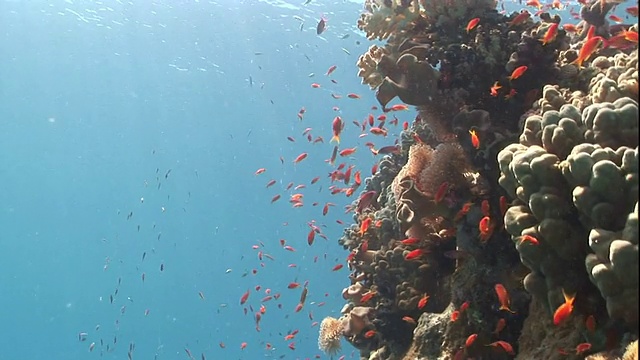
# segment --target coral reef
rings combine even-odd
[[[346,302],[341,320],[327,318],[321,327],[320,348],[332,354],[342,337],[359,350],[362,359],[467,358],[511,359],[615,358],[637,354],[638,322],[638,47],[625,32],[637,33],[637,26],[611,26],[606,18],[613,4],[594,0],[582,7],[580,30],[574,33],[547,5],[536,20],[526,10],[509,15],[497,13],[494,0],[457,0],[437,1],[367,0],[357,27],[369,38],[386,42],[372,46],[358,59],[359,77],[374,90],[383,111],[394,98],[417,107],[419,117],[400,135],[398,152],[380,158],[378,172],[365,182],[365,189],[355,204],[354,224],[346,228],[339,242],[349,253],[350,283],[342,293]],[[608,45],[585,53],[584,45],[596,35]]]

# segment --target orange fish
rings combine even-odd
[[[307,158],[308,154],[306,153],[302,153],[296,157],[293,161],[293,163],[298,163]]]
[[[626,12],[630,15],[634,17],[638,17],[638,12],[639,14],[638,7],[639,6],[630,6],[625,9],[625,13]]]
[[[500,304],[499,310],[504,310],[508,311],[512,313],[516,313],[510,309],[510,301],[508,293],[506,289],[502,284],[498,283],[499,284],[496,284],[494,288],[499,300]]]
[[[478,227],[480,232],[479,237],[481,242],[485,242],[492,236],[494,225],[491,220],[492,219],[488,216],[484,216],[479,222]]]
[[[360,99],[360,95],[353,93],[349,93],[347,96],[348,98],[355,99]]]
[[[388,131],[384,129],[379,127],[372,127],[371,129],[370,127],[370,132],[375,135],[378,135],[387,136]]]
[[[480,18],[474,18],[470,20],[467,25],[466,28],[467,33],[468,33],[477,26],[480,21]]]
[[[344,125],[340,116],[336,116],[333,121],[332,124],[333,136],[330,141],[331,142],[336,141],[339,145],[340,141],[340,135]]]
[[[267,170],[264,168],[259,168],[255,173],[255,175],[258,175],[263,173]]]
[[[356,152],[356,147],[352,148],[350,148],[344,149],[339,152],[339,155],[342,157],[349,156]]]
[[[513,355],[515,354],[511,344],[507,343],[509,342],[498,340],[500,341],[496,341],[485,346],[489,346],[497,348],[499,347],[501,348],[507,353],[511,355]]]
[[[528,68],[526,65],[522,65],[513,70],[512,74],[508,77],[510,81],[511,80],[514,80],[520,77],[525,73]]]
[[[368,331],[364,334],[365,338],[369,339],[370,338],[371,338],[376,335],[376,331],[374,330],[370,330]]]
[[[366,218],[366,219],[362,221],[360,229],[360,236],[362,236],[365,234],[369,227],[372,221],[372,219],[370,218]]]
[[[331,65],[333,66],[330,66],[325,75],[327,76],[334,72],[335,71],[337,67],[336,65]]]
[[[500,86],[498,81],[497,80],[491,88],[490,87],[490,92],[491,96],[498,96],[498,90],[502,88],[502,86]]]
[[[402,104],[398,104],[391,106],[389,109],[389,111],[405,111],[409,110],[409,109],[408,105]]]
[[[550,42],[554,40],[557,34],[559,23],[554,23],[550,25],[542,39],[539,40],[542,42],[543,46]]]
[[[576,33],[578,30],[576,26],[577,25],[571,24],[564,24],[563,27],[564,30],[569,33]]]
[[[419,310],[425,307],[429,299],[429,296],[425,294],[419,301],[417,306]]]
[[[480,145],[480,141],[478,136],[475,130],[469,130],[469,132],[471,140],[472,145],[475,149],[479,149]]]
[[[314,83],[311,84],[312,88],[320,88],[320,84]]]
[[[638,32],[626,30],[623,31],[624,35],[624,38],[629,41],[637,44],[638,42]]]
[[[585,42],[581,48],[579,52],[578,58],[572,63],[574,63],[581,67],[583,62],[586,60],[597,50],[600,43],[606,44],[606,40],[599,36],[595,36]]]
[[[564,289],[562,289],[563,297],[564,295],[565,302],[558,307],[555,312],[553,317],[553,321],[554,325],[558,325],[565,321],[571,314],[573,309],[573,303],[575,299],[575,294],[571,295],[567,295]]]
[[[463,205],[461,209],[456,215],[454,218],[454,222],[456,222],[458,221],[470,211],[471,207],[473,204],[472,202],[468,202],[464,204]]]
[[[538,1],[540,0],[527,0],[526,3],[527,6],[531,6],[535,7],[539,9],[542,8],[542,4]]]
[[[343,268],[343,264],[339,264],[335,265],[332,269],[332,271],[337,271]]]

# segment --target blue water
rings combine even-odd
[[[346,269],[330,271],[348,255],[337,243],[343,228],[336,220],[352,223],[343,208],[356,198],[328,194],[331,122],[337,114],[346,122],[341,148],[358,146],[358,153],[343,161],[368,175],[375,160],[363,144],[372,137],[360,138],[351,120],[363,121],[375,103],[372,92],[357,77],[356,59],[370,45],[354,27],[362,6],[354,2],[313,0],[309,5],[279,1],[38,1],[0,0],[0,315],[0,360],[27,359],[124,359],[134,343],[133,359],[188,359],[185,347],[198,359],[204,354],[207,359],[311,358],[317,354],[317,324],[326,316],[340,316],[342,288],[349,285]],[[282,297],[268,302],[257,333],[253,317],[267,288]],[[286,289],[290,282],[309,282],[309,295],[303,311],[294,313],[301,289]],[[314,219],[329,240],[317,236],[313,246],[307,246],[308,223]],[[287,198],[298,191],[304,194],[304,207],[293,209]],[[309,144],[301,133],[310,126],[313,137],[322,136],[325,144]],[[375,140],[377,147],[392,144],[400,128],[392,126],[389,138]],[[318,37],[314,28],[322,15],[328,18],[328,30]],[[296,329],[293,351],[282,337]],[[308,185],[305,190],[283,190],[289,182]],[[400,123],[413,119],[414,112],[397,113]],[[251,294],[245,307],[239,304],[240,296],[250,288]],[[310,155],[296,166],[291,161],[303,151]],[[298,250],[290,253],[280,246],[280,238]],[[322,206],[329,201],[337,204],[323,217]],[[331,78],[323,75],[332,64],[338,66]],[[352,348],[345,344],[347,358],[356,357]],[[258,250],[275,258],[258,260]],[[345,98],[348,92],[362,95],[359,100]],[[303,106],[306,110],[303,121],[295,116]],[[280,202],[269,203],[275,194],[282,194]],[[308,184],[315,176],[322,176],[317,185]],[[268,171],[256,176],[253,172],[264,167]],[[264,189],[271,178],[278,184]],[[332,99],[331,93],[344,95],[342,99]],[[311,87],[312,81],[322,85],[318,90]]]
[[[337,316],[342,306],[341,289],[349,284],[346,269],[334,273],[330,269],[348,255],[337,243],[343,228],[335,220],[351,221],[343,207],[354,199],[328,194],[331,124],[337,113],[347,122],[342,147],[359,146],[360,152],[347,161],[368,174],[374,160],[350,121],[365,118],[374,102],[373,93],[357,79],[356,57],[366,50],[367,40],[354,32],[361,5],[342,1],[290,6],[283,2],[235,1],[0,1],[1,54],[0,63],[0,209],[0,359],[125,359],[131,343],[135,344],[133,359],[188,359],[185,347],[199,360],[202,353],[209,359],[307,358],[320,354],[317,345],[318,322],[328,315]],[[307,185],[303,208],[292,209],[285,186],[290,182]],[[258,333],[253,317],[267,288],[282,295],[279,301],[268,301]],[[291,281],[309,281],[309,295],[303,312],[294,313],[302,289],[286,289]],[[329,240],[317,237],[314,246],[307,246],[308,221],[316,220]],[[300,135],[308,127],[326,143],[311,145]],[[260,242],[275,261],[264,259],[262,267],[253,246]],[[318,37],[314,26],[322,14],[329,19],[328,30]],[[238,298],[251,287],[250,309],[245,316]],[[359,93],[363,99],[332,99],[330,93]],[[283,337],[296,328],[295,351]],[[324,74],[331,65],[337,65],[333,85]],[[322,207],[327,200],[337,204],[323,218]],[[296,166],[291,161],[302,151],[310,156]],[[280,238],[297,249],[295,253],[281,249]],[[393,144],[393,137],[376,141],[380,146]],[[307,109],[303,122],[296,115],[302,106]],[[282,200],[269,204],[274,194],[282,194]],[[257,177],[253,173],[262,166],[268,170]],[[315,176],[323,177],[316,185],[308,185]],[[413,115],[405,111],[401,120],[410,120]],[[270,178],[279,183],[265,190]],[[80,332],[87,332],[85,341],[77,339]],[[294,15],[304,19],[303,31]],[[348,358],[354,351],[345,345]],[[312,81],[323,85],[313,90]]]

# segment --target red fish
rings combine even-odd
[[[357,213],[360,213],[372,204],[375,200],[377,193],[376,191],[371,191],[364,193],[360,196],[356,209]]]
[[[250,294],[250,290],[249,289],[241,296],[240,301],[240,305],[243,305],[248,299]]]
[[[499,310],[504,310],[508,311],[512,313],[516,313],[510,309],[510,301],[508,293],[506,289],[502,284],[498,283],[499,284],[496,284],[494,288],[499,300],[500,304]]]
[[[594,316],[593,315],[589,315],[586,320],[585,322],[585,326],[587,330],[591,333],[595,332],[596,326],[596,321]]]
[[[451,322],[455,322],[459,319],[460,313],[458,310],[454,310],[451,315]]]
[[[571,314],[573,309],[573,303],[575,299],[575,294],[571,295],[566,294],[565,290],[562,288],[563,297],[564,295],[565,302],[558,307],[554,313],[553,320],[554,325],[558,325],[565,321]]]
[[[441,184],[437,190],[436,194],[434,196],[434,200],[437,205],[444,197],[447,193],[449,189],[449,185],[446,181]]]
[[[336,65],[331,65],[333,66],[330,66],[325,75],[327,76],[334,72],[335,71],[337,67]]]
[[[367,218],[362,221],[360,229],[360,236],[363,236],[366,232],[372,221],[372,219],[371,218]]]
[[[591,349],[592,345],[589,343],[582,343],[576,346],[576,355],[579,355]]]
[[[522,65],[513,70],[512,74],[508,77],[510,80],[514,80],[520,77],[526,72],[528,68],[526,65]]]
[[[410,260],[418,258],[422,256],[425,252],[423,249],[416,249],[411,251],[405,256],[405,260]]]
[[[315,237],[315,231],[312,229],[308,234],[307,241],[310,246],[313,244]]]
[[[470,20],[467,25],[466,28],[467,33],[469,33],[472,29],[476,27],[480,21],[480,18],[474,18]]]
[[[333,121],[332,124],[333,136],[330,141],[331,142],[336,141],[334,142],[340,143],[340,135],[342,130],[344,126],[344,124],[340,116],[336,116]]]
[[[326,29],[327,20],[322,16],[321,17],[316,28],[317,35],[319,35],[323,33]]]
[[[425,307],[428,301],[429,297],[429,296],[425,294],[419,301],[417,305],[418,309],[421,309]]]
[[[534,237],[530,235],[524,235],[522,236],[521,237],[521,244],[525,242],[529,242],[533,245],[538,245],[539,243],[539,241]]]
[[[490,95],[495,97],[498,96],[498,90],[502,88],[502,86],[500,86],[498,81],[496,81],[492,87],[490,89]]]
[[[306,153],[302,153],[296,157],[293,161],[293,163],[298,163],[307,158],[308,154]]]
[[[387,109],[390,111],[405,111],[409,110],[409,109],[408,105],[404,104],[398,104],[394,105]]]
[[[474,343],[478,336],[478,334],[474,333],[475,334],[471,334],[466,340],[465,343],[465,347],[467,348],[471,346]]]
[[[502,349],[507,353],[511,355],[515,354],[511,344],[505,341],[500,340],[494,342],[487,345],[485,346],[495,347],[493,348],[498,348],[498,347]]]
[[[529,18],[531,14],[528,11],[524,10],[519,14],[509,23],[509,27],[520,24],[521,23],[525,21]]]
[[[357,148],[355,146],[354,148],[350,148],[344,149],[339,152],[339,155],[342,157],[349,156],[355,153]]]
[[[469,132],[471,140],[472,145],[475,149],[479,149],[480,145],[480,141],[478,136],[475,130],[469,130]]]
[[[606,44],[606,40],[599,36],[595,36],[585,42],[581,48],[579,52],[578,57],[574,62],[576,64],[581,67],[583,62],[586,60],[597,50],[600,43]]]
[[[267,170],[264,168],[259,168],[255,173],[255,175],[258,175],[263,173]]]
[[[552,23],[554,24],[550,25],[542,39],[540,39],[540,40],[544,46],[545,45],[550,42],[554,40],[557,34],[559,23]]]

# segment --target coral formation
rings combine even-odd
[[[509,15],[496,13],[494,0],[435,1],[367,0],[358,26],[369,39],[383,40],[384,44],[373,45],[358,59],[359,77],[374,90],[383,111],[394,98],[417,107],[419,117],[399,136],[399,152],[381,157],[377,174],[367,180],[364,191],[355,204],[354,224],[347,228],[339,242],[349,252],[350,283],[342,292],[346,303],[341,320],[329,318],[321,329],[321,349],[334,349],[341,336],[360,351],[361,358],[378,359],[421,358],[564,358],[568,356],[617,356],[637,350],[638,324],[638,45],[624,36],[627,31],[637,33],[637,26],[610,25],[606,17],[613,4],[593,0],[582,8],[580,30],[573,33],[553,11],[553,4],[540,11],[538,21],[526,10]],[[605,38],[607,47],[593,47],[593,53],[584,55],[584,45],[594,36]]]

